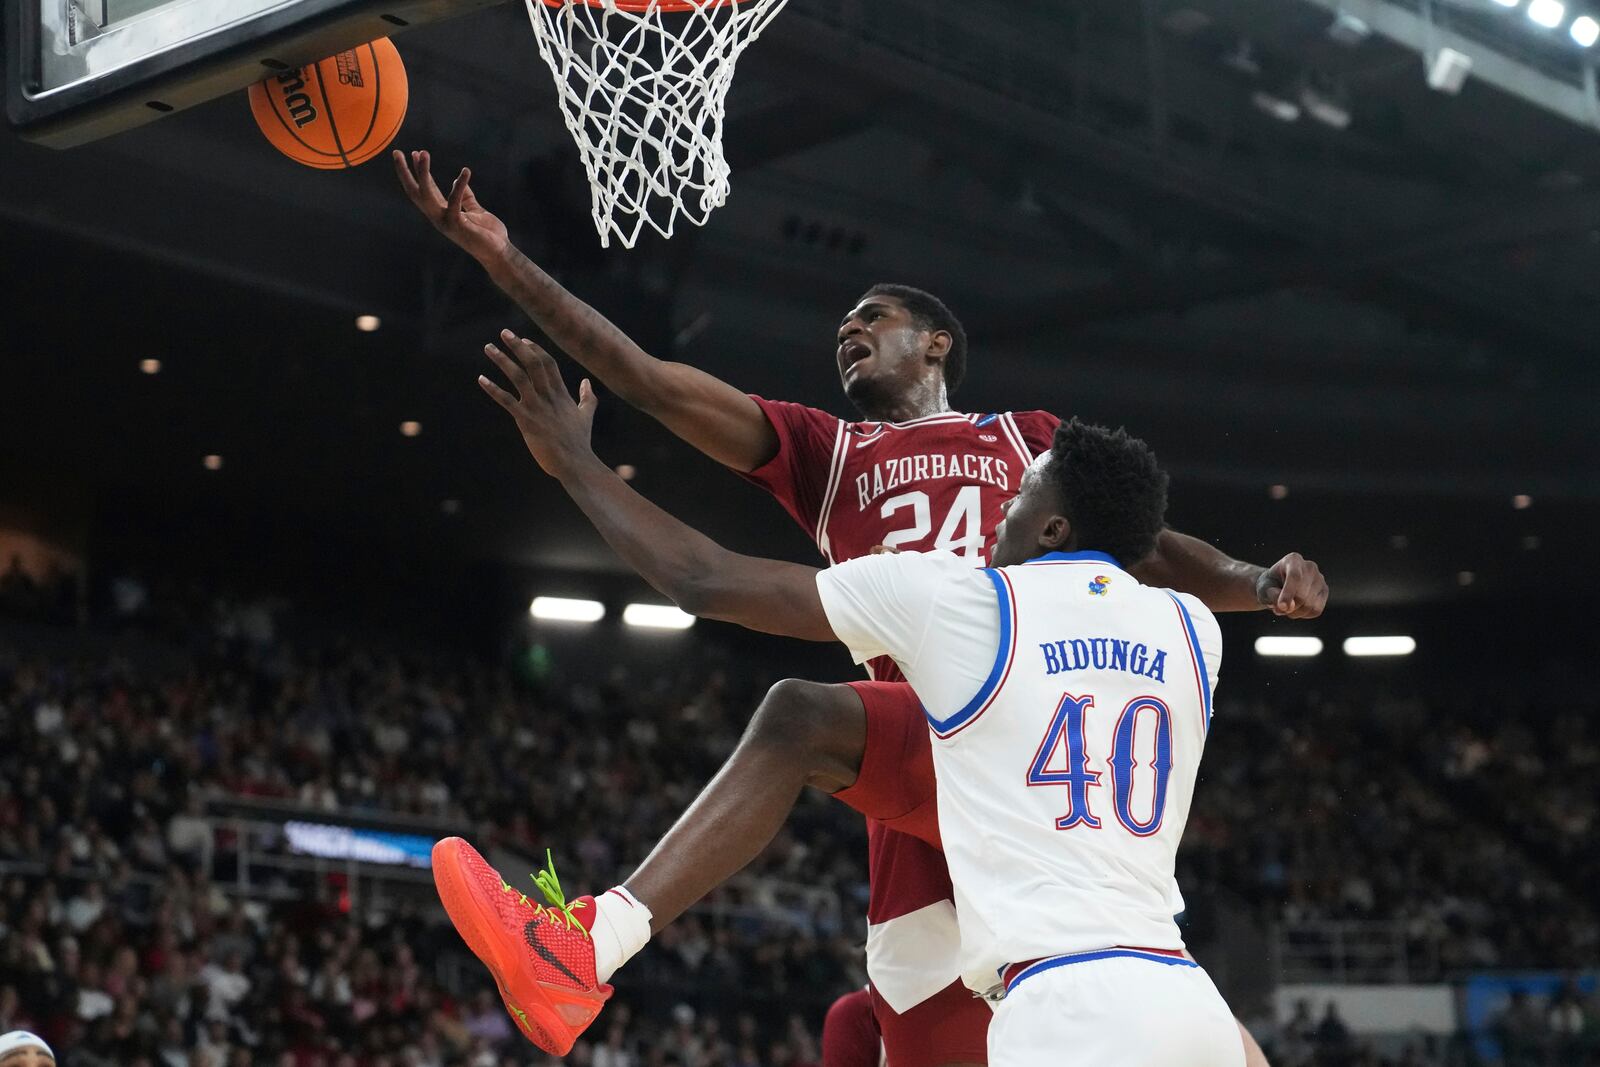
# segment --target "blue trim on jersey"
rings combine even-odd
[[[996,414],[989,414],[982,417],[976,421],[975,425],[979,427],[987,426],[997,420],[999,416]]]
[[[944,735],[953,732],[971,719],[993,694],[1003,675],[1012,643],[1012,623],[1010,601],[1004,579],[993,568],[985,568],[982,572],[988,577],[995,589],[998,605],[1000,623],[999,644],[990,673],[977,694],[967,705],[946,719],[938,720],[924,706],[924,713],[935,732]]]
[[[1212,716],[1212,687],[1209,672],[1206,666],[1191,616],[1181,600],[1168,590],[1167,595],[1172,599],[1179,609],[1186,629],[1194,660],[1200,672],[1203,685],[1204,719],[1207,732]]]
[[[1080,551],[1076,552],[1051,552],[1024,562],[1084,562],[1093,561],[1106,563],[1119,569],[1124,569],[1118,560],[1106,553],[1097,551]]]
[[[1198,964],[1186,958],[1169,956],[1130,949],[1108,949],[1104,950],[1077,953],[1044,959],[1028,967],[1013,978],[1006,986],[1006,993],[1010,993],[1024,980],[1037,974],[1063,966],[1112,958],[1134,958],[1166,965],[1197,968]]]

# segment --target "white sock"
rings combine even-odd
[[[596,916],[590,932],[595,947],[597,980],[601,983],[608,982],[611,976],[647,943],[651,935],[650,925],[652,916],[650,910],[625,888],[618,886],[596,898]]]

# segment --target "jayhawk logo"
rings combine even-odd
[[[1088,590],[1091,595],[1098,596],[1104,596],[1106,593],[1111,580],[1108,576],[1101,575],[1093,578],[1088,585]]]

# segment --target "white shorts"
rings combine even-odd
[[[987,1035],[990,1067],[1058,1067],[1063,1063],[1092,1064],[1096,1067],[1244,1067],[1245,1055],[1236,1020],[1204,969],[1192,964],[1150,955],[1113,955],[1093,951],[1052,958],[1030,966],[1014,979],[1005,998],[998,1005]]]

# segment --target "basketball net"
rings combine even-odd
[[[604,248],[614,233],[625,247],[632,248],[645,224],[670,239],[678,215],[699,226],[728,198],[730,170],[722,146],[726,98],[738,57],[780,11],[788,0],[526,0],[541,56],[552,71],[566,125],[576,141],[591,183],[593,217]]]

